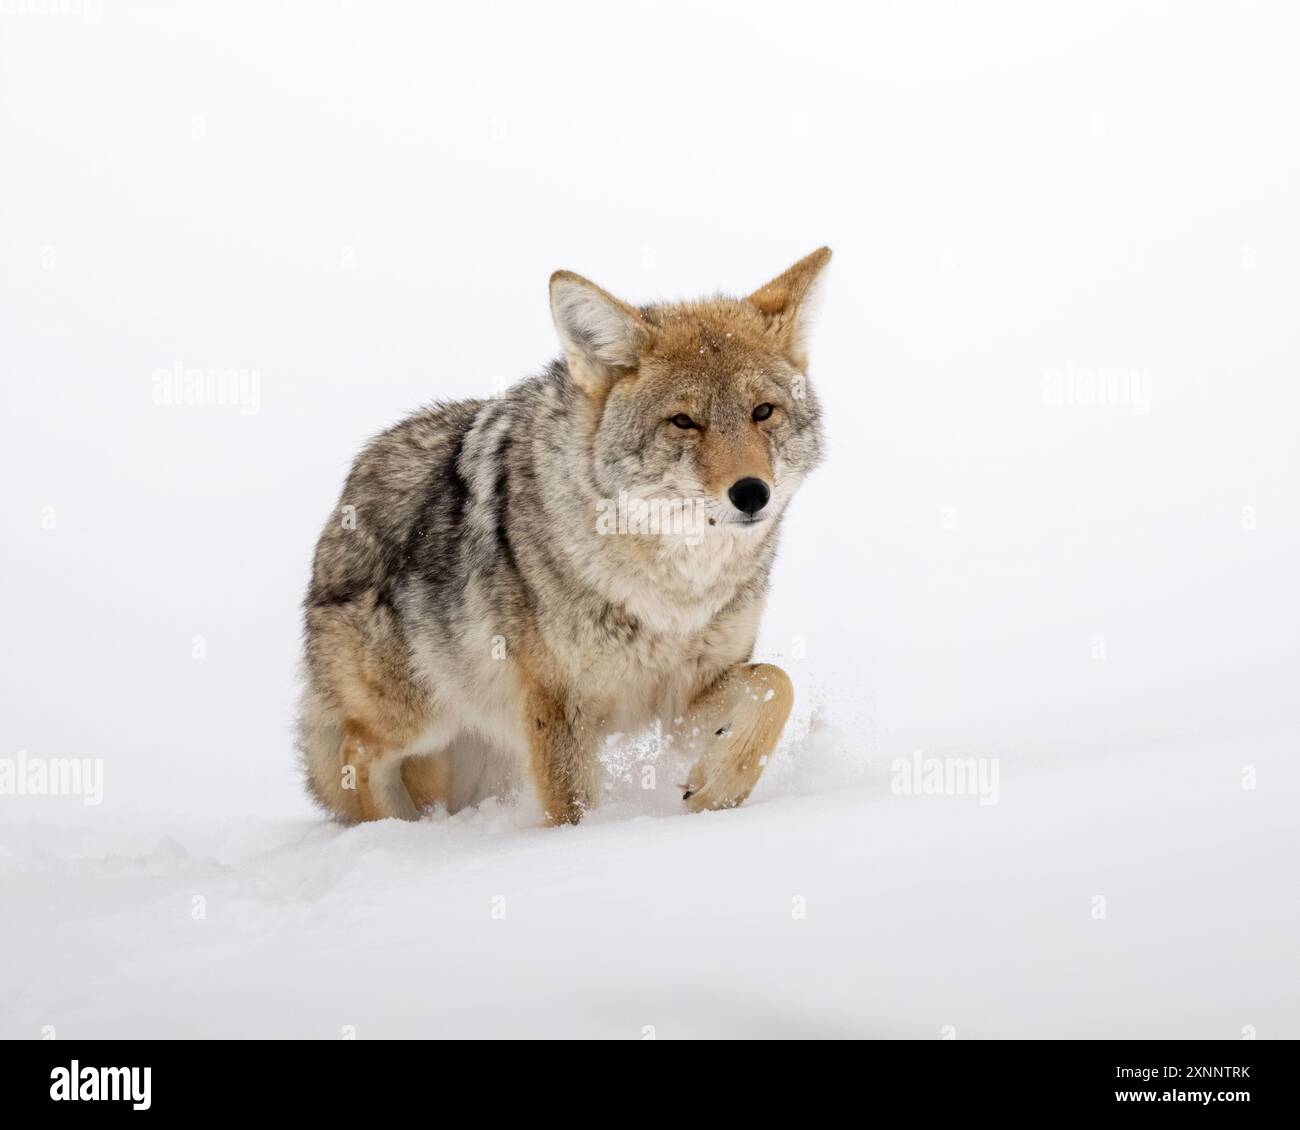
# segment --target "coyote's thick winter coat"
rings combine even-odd
[[[789,716],[791,681],[778,667],[749,663],[784,508],[821,453],[818,404],[807,378],[803,339],[805,299],[831,252],[820,249],[747,297],[633,308],[569,271],[551,277],[551,306],[565,356],[497,398],[427,408],[375,438],[359,456],[317,546],[305,617],[305,680],[299,739],[311,793],[342,821],[414,816],[437,801],[453,809],[532,781],[549,822],[575,822],[594,800],[596,754],[606,734],[639,730],[657,721],[695,758],[684,797],[691,810],[737,805],[749,795]]]

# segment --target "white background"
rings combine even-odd
[[[0,377],[3,381],[2,756],[103,758],[105,800],[0,796],[0,1035],[282,1035],[641,1034],[1033,1035],[1299,1036],[1297,519],[1300,16],[1291,5],[934,3],[681,5],[55,4],[0,3]],[[347,831],[325,824],[303,798],[291,743],[302,597],[316,535],[363,440],[429,399],[492,394],[556,354],[546,276],[569,267],[633,302],[753,288],[823,242],[835,249],[813,341],[811,376],[826,407],[830,458],[794,502],[758,652],[789,667],[800,701],[777,761],[745,810],[686,819],[668,787],[652,796],[613,780],[607,809],[579,829],[537,830],[524,806]],[[895,795],[891,761],[925,756],[998,758],[1001,801]],[[175,367],[256,370],[260,409],[155,404],[155,373]],[[1052,404],[1051,374],[1103,368],[1149,381],[1150,403]]]

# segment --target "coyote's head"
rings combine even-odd
[[[761,527],[779,515],[804,476],[821,455],[819,408],[806,374],[805,315],[812,286],[832,253],[822,247],[744,299],[717,297],[700,301],[633,308],[573,272],[558,271],[550,281],[552,311],[565,352],[569,375],[594,406],[593,465],[597,486],[611,498],[624,492],[633,499],[664,503],[683,502],[705,514],[708,526],[732,532]]]

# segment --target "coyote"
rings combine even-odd
[[[317,545],[305,610],[305,684],[298,741],[310,792],[323,808],[344,822],[416,817],[436,803],[454,810],[532,783],[548,823],[576,823],[595,800],[599,749],[607,734],[642,731],[656,722],[693,761],[683,791],[689,811],[732,807],[749,797],[792,709],[792,682],[776,665],[750,662],[784,510],[822,451],[819,405],[806,375],[805,334],[810,292],[831,251],[821,248],[748,296],[634,307],[568,270],[550,278],[550,304],[564,354],[543,372],[493,399],[451,402],[423,409],[373,439],[358,456]],[[652,503],[678,503],[658,529],[608,518],[614,501],[641,513]]]

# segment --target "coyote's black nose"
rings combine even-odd
[[[751,516],[764,508],[770,497],[769,488],[760,478],[746,477],[735,482],[729,489],[729,497],[735,507]]]

